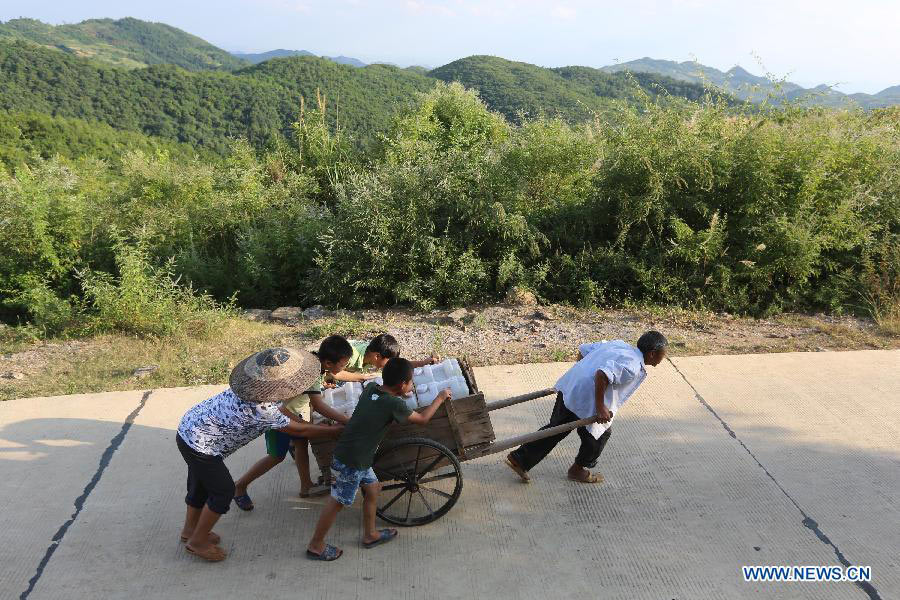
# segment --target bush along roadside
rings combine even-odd
[[[453,84],[438,86],[400,114],[378,144],[363,155],[327,123],[324,104],[300,114],[292,143],[277,143],[261,154],[237,140],[226,159],[212,161],[130,151],[117,163],[92,159],[36,158],[10,173],[0,172],[0,318],[9,323],[29,323],[47,333],[123,330],[148,336],[208,327],[208,318],[233,306],[322,305],[347,308],[406,305],[422,309],[496,301],[513,289],[528,289],[543,300],[583,306],[657,304],[763,316],[786,310],[870,313],[888,328],[896,326],[900,293],[900,109],[869,112],[792,107],[743,110],[711,97],[698,102],[644,99],[580,127],[544,117],[515,124],[488,110],[475,93]]]

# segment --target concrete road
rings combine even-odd
[[[176,389],[18,400],[0,403],[0,598],[58,599],[87,598],[307,597],[318,598],[673,598],[899,598],[900,587],[900,351],[680,358],[657,367],[618,418],[600,466],[607,483],[590,487],[565,481],[565,470],[575,453],[577,437],[572,434],[533,471],[533,484],[520,484],[497,455],[463,463],[465,482],[461,500],[444,518],[427,526],[402,530],[398,541],[370,551],[359,548],[359,507],[343,511],[330,541],[344,547],[346,556],[332,564],[311,563],[302,556],[322,501],[298,499],[296,471],[285,462],[250,488],[257,508],[248,514],[234,508],[217,526],[231,557],[221,564],[206,564],[186,554],[177,538],[183,516],[184,464],[174,445],[174,429],[186,408],[221,388]],[[872,583],[744,583],[741,565],[871,565]],[[552,385],[567,363],[477,368],[478,382],[490,400]],[[547,398],[491,413],[498,439],[532,431],[547,422],[551,401]],[[265,453],[261,439],[237,453],[227,461],[235,477]]]

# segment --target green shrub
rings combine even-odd
[[[260,154],[245,141],[234,141],[227,156],[214,161],[178,158],[162,151],[126,153],[113,165],[90,159],[35,159],[10,174],[0,171],[0,317],[7,322],[29,321],[46,333],[88,326],[162,335],[217,313],[213,301],[251,307],[320,303],[336,307],[408,305],[426,309],[499,300],[513,287],[530,290],[543,299],[582,306],[656,304],[765,316],[781,310],[866,311],[888,324],[896,310],[896,248],[900,224],[900,109],[870,113],[781,106],[747,110],[710,97],[695,103],[634,93],[643,103],[610,105],[609,113],[581,126],[542,117],[513,125],[458,84],[440,85],[400,112],[377,146],[359,155],[342,131],[335,131],[323,101],[295,124],[293,137]]]
[[[87,270],[80,275],[86,298],[95,312],[92,316],[93,329],[101,331],[117,330],[140,335],[164,336],[180,333],[196,336],[205,336],[228,316],[228,307],[221,306],[206,294],[198,294],[189,286],[181,285],[174,273],[174,264],[171,260],[160,269],[151,265],[148,252],[142,245],[132,246],[119,242],[115,249],[118,276]]]

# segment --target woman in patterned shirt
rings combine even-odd
[[[227,512],[234,494],[234,482],[223,460],[235,451],[271,429],[309,438],[320,437],[338,437],[343,426],[314,425],[303,421],[282,407],[282,403],[306,391],[320,377],[320,362],[309,352],[287,348],[272,348],[252,355],[237,365],[230,375],[230,388],[192,407],[183,417],[179,425],[175,441],[188,467],[186,504],[187,510],[181,537],[188,552],[211,561],[221,561],[227,556],[219,544],[221,538],[211,530],[220,517]]]

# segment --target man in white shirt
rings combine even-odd
[[[596,423],[576,429],[582,444],[573,464],[568,470],[568,479],[584,483],[599,483],[603,481],[602,475],[591,473],[611,434],[611,423],[615,415],[646,377],[645,365],[656,366],[665,358],[668,345],[665,336],[655,331],[648,331],[641,336],[635,348],[621,340],[600,343],[584,344],[579,347],[578,361],[555,384],[558,393],[549,424],[540,429],[546,429],[587,418],[596,417]],[[506,463],[525,482],[531,481],[527,472],[540,462],[570,431],[525,444],[508,455]]]

